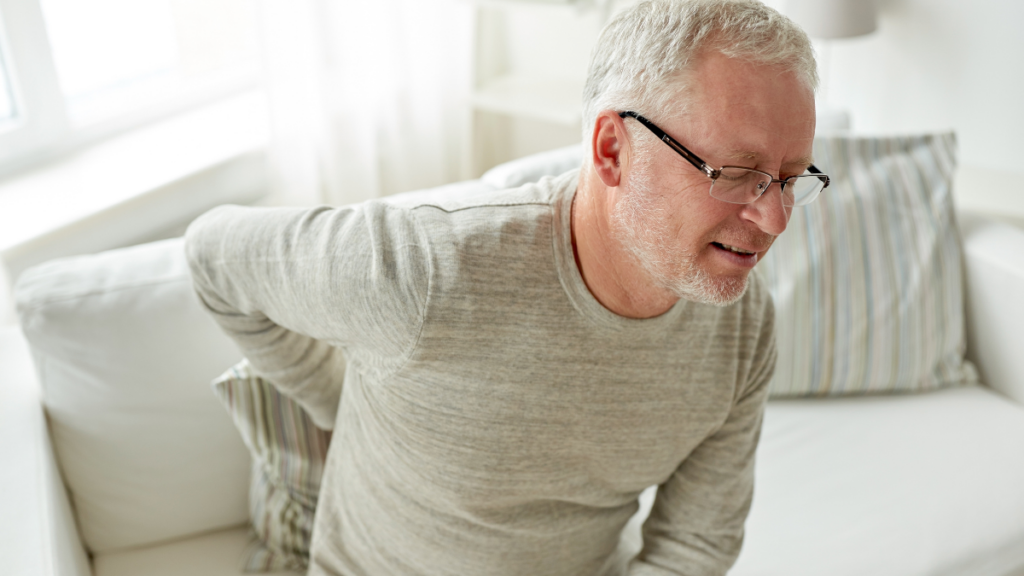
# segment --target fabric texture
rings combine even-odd
[[[247,360],[243,360],[213,382],[213,389],[231,415],[253,457],[253,465],[249,497],[251,522],[258,541],[245,563],[246,571],[255,572],[306,568],[308,564],[310,539],[330,433],[316,428],[311,419],[302,409],[254,372]]]
[[[277,209],[222,207],[202,216],[188,229],[187,248],[198,293],[218,322],[234,338],[257,371],[304,407],[318,424],[334,428],[313,530],[310,575],[473,575],[724,574],[738,553],[752,496],[754,455],[775,354],[772,303],[757,273],[743,298],[724,309],[682,300],[659,317],[640,320],[615,316],[591,296],[574,262],[569,215],[579,172],[574,171],[521,188],[397,206],[377,201],[339,208]],[[637,509],[637,496],[652,484],[660,486],[644,534],[644,549],[631,561],[618,552],[622,528]]]
[[[831,185],[813,205],[795,208],[788,227],[759,266],[775,300],[778,319],[779,361],[770,388],[772,396],[827,395],[926,390],[977,382],[974,367],[964,360],[965,342],[961,250],[951,190],[955,161],[955,136],[946,134],[903,137],[823,137],[815,140],[815,164],[831,177]]]
[[[47,416],[48,430],[75,512],[79,534],[90,553],[97,554],[144,546],[238,525],[248,520],[244,487],[250,478],[250,456],[211,390],[209,383],[242,355],[202,308],[193,288],[181,238],[85,256],[54,260],[28,270],[20,276],[15,292],[21,324],[35,360]]]

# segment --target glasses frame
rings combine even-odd
[[[721,201],[737,204],[746,204],[754,202],[770,188],[772,183],[779,183],[781,192],[785,190],[785,186],[793,179],[807,175],[792,176],[786,179],[777,179],[773,176],[763,171],[741,166],[723,166],[718,169],[713,168],[706,162],[670,136],[652,122],[640,114],[634,111],[622,111],[617,114],[622,118],[631,117],[637,120],[682,157],[712,180],[712,186],[721,174],[722,170],[726,168],[738,168],[762,174],[770,179],[769,184],[748,202],[732,202],[715,198]],[[822,172],[812,164],[806,169],[810,174],[819,178],[824,184],[822,188],[811,200],[800,205],[810,204],[830,183],[830,177]]]

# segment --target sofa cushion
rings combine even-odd
[[[21,324],[36,362],[54,445],[77,515],[82,539],[91,552],[98,553],[152,543],[242,523],[247,520],[246,493],[250,463],[248,452],[209,387],[209,382],[242,356],[203,310],[193,290],[181,240],[172,240],[94,255],[57,260],[24,272],[15,290]]]
[[[1024,451],[1024,409],[983,387],[974,386],[905,395],[769,400],[756,461],[756,485],[743,548],[729,576],[933,576],[937,575],[1024,576]],[[640,496],[641,507],[623,532],[623,545],[628,554],[638,553],[642,545],[641,527],[653,504],[654,486]]]
[[[200,535],[168,543],[97,555],[93,562],[93,576],[242,576],[247,573],[243,566],[243,559],[252,544],[249,528],[242,526]],[[278,571],[266,576],[296,576],[303,573],[298,571]]]
[[[919,136],[867,137],[826,137],[815,139],[816,165],[831,176],[832,184],[814,204],[794,209],[789,225],[758,268],[766,278],[776,303],[778,361],[770,389],[773,396],[819,395],[922,390],[976,382],[975,370],[964,361],[965,331],[960,240],[955,221],[951,188],[955,162],[955,139],[952,133]]]
[[[213,390],[228,410],[253,458],[252,477],[249,495],[250,518],[258,540],[246,562],[246,569],[253,572],[283,569],[305,569],[308,564],[313,520],[331,434],[314,426],[313,420],[297,403],[282,395],[274,386],[257,375],[246,359],[213,382]]]
[[[922,576],[940,574],[969,574],[973,576],[1004,576],[1024,567],[1024,409],[984,387],[972,386],[915,394],[769,401],[757,457],[755,497],[747,524],[745,544],[731,576]]]

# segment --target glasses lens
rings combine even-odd
[[[783,204],[786,206],[800,206],[808,204],[814,200],[822,190],[824,186],[824,179],[815,174],[806,174],[788,179],[783,196]]]
[[[712,197],[725,202],[743,204],[753,202],[771,185],[771,178],[762,173],[744,168],[730,167],[723,167],[718,178],[713,181],[710,193]]]

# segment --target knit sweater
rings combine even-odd
[[[775,355],[772,302],[756,272],[745,295],[732,306],[717,307],[681,300],[662,315],[647,319],[627,319],[605,309],[588,291],[574,260],[569,217],[579,171],[515,189],[436,200],[374,201],[340,208],[286,209],[223,207],[203,215],[188,229],[187,249],[197,292],[222,328],[235,340],[258,371],[306,409],[321,428],[334,428],[313,531],[310,574],[357,576],[555,576],[724,574],[739,552],[752,494],[754,455]],[[644,549],[635,559],[623,558],[619,533],[636,509],[640,491],[659,485],[653,510],[644,527]]]

